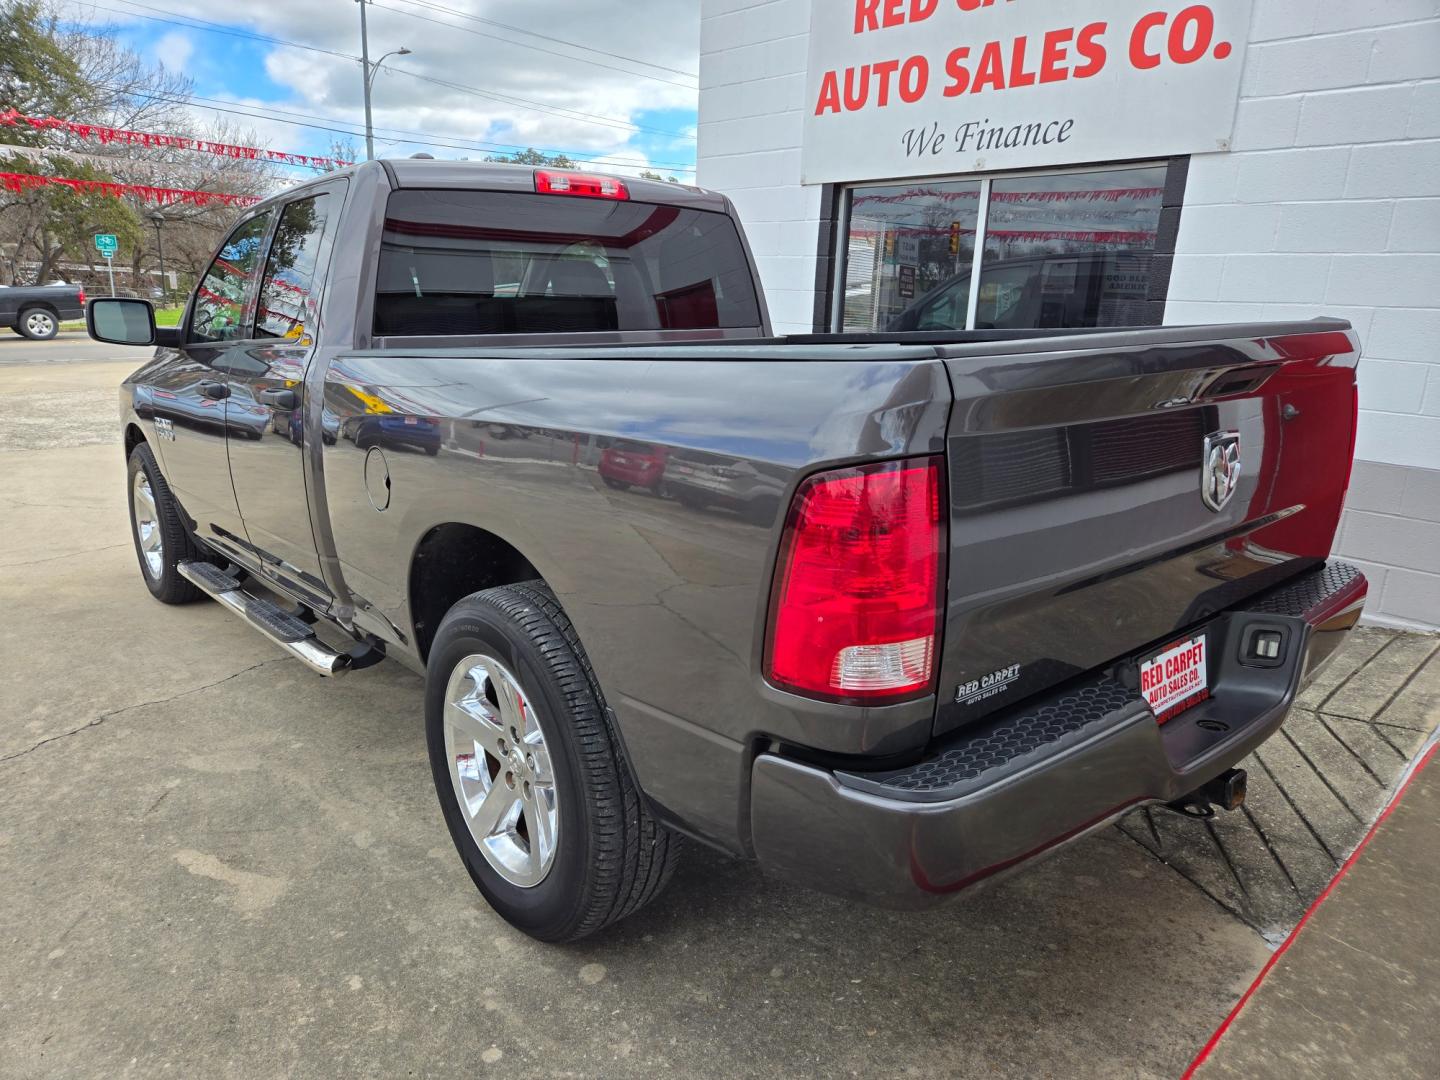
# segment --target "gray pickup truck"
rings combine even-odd
[[[57,284],[42,286],[0,286],[0,327],[8,327],[18,334],[33,340],[45,340],[55,337],[62,321],[78,319],[84,316],[86,298],[82,286]]]
[[[923,908],[1019,867],[1147,803],[1202,817],[1245,798],[1237,762],[1277,730],[1298,690],[1359,620],[1367,582],[1330,555],[1354,452],[1357,343],[1346,322],[1118,330],[772,336],[750,253],[728,200],[694,188],[570,172],[410,160],[370,163],[302,185],[245,213],[199,284],[179,329],[157,330],[144,300],[92,300],[89,329],[101,341],[158,346],[154,359],[123,383],[120,406],[134,538],[145,585],[166,604],[211,596],[324,676],[393,658],[424,675],[427,743],[441,810],[463,862],[487,901],[518,928],[547,941],[576,940],[638,909],[665,885],[686,835],[797,883],[896,908]]]

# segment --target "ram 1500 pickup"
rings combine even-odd
[[[1349,477],[1354,442],[1356,339],[1345,322],[1101,330],[772,336],[750,253],[728,200],[693,188],[579,173],[428,160],[370,163],[307,183],[246,212],[199,283],[180,328],[159,331],[144,300],[92,300],[89,327],[101,341],[157,345],[156,356],[123,384],[120,405],[135,548],[148,590],[166,604],[211,596],[321,674],[334,676],[390,657],[422,674],[429,759],[445,822],[474,883],[499,913],[532,936],[559,942],[592,933],[651,900],[673,870],[682,834],[760,864],[769,874],[877,904],[921,909],[1016,868],[1147,803],[1204,814],[1244,799],[1239,760],[1278,730],[1296,693],[1360,618],[1366,580],[1329,556]]]

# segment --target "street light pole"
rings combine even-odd
[[[155,228],[157,240],[157,251],[159,266],[162,305],[168,297],[168,280],[166,276],[162,232],[161,227],[164,221],[163,215],[156,211],[149,216]]]
[[[374,160],[374,151],[371,100],[371,70],[368,54],[368,33],[366,17],[366,0],[358,0],[360,7],[360,16],[362,47],[362,69],[364,92],[364,108],[366,143],[366,160]]]
[[[372,64],[369,59],[366,7],[369,0],[357,0],[360,6],[361,41],[362,53],[361,57],[363,78],[365,129],[366,143],[366,160],[374,160],[374,146],[371,98],[374,76],[385,59],[393,55],[409,55],[411,51],[404,47],[385,53]]]

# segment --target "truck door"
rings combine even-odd
[[[229,357],[245,345],[253,326],[254,300],[264,245],[275,216],[272,209],[243,220],[231,233],[204,274],[188,312],[181,348],[161,351],[143,387],[152,412],[167,480],[200,535],[244,560],[243,528],[230,475],[225,445],[228,384],[226,373]]]
[[[322,418],[313,431],[306,431],[305,373],[314,351],[320,300],[344,181],[283,205],[261,276],[253,343],[233,356],[227,367],[229,392],[227,415],[229,467],[247,538],[261,561],[261,574],[321,607],[331,595],[323,577],[310,520],[305,477],[306,440],[332,438]]]

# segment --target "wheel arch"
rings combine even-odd
[[[124,435],[124,450],[127,460],[137,445],[148,442],[138,423],[132,421],[125,424]]]
[[[509,541],[492,532],[466,522],[448,522],[431,527],[417,543],[411,557],[408,579],[409,608],[413,625],[415,648],[422,662],[426,662],[437,629],[449,609],[463,597],[486,589],[544,579],[533,563]]]

